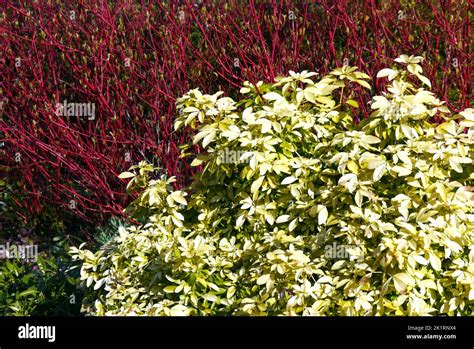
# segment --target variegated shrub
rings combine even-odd
[[[355,125],[352,112],[358,108],[350,93],[355,83],[370,89],[367,75],[347,66],[335,70],[316,83],[311,79],[316,73],[294,73],[271,84],[245,84],[241,91],[245,98],[238,102],[219,93],[210,96],[193,89],[177,101],[180,114],[175,123],[176,130],[189,126],[197,130],[194,142],[204,149],[191,163],[202,168],[191,186],[181,191],[172,191],[172,178],[151,179],[154,168],[143,162],[120,176],[131,179],[129,189],[143,191],[128,209],[129,214],[143,221],[143,225],[121,230],[117,239],[95,253],[82,249],[73,251],[83,261],[82,278],[86,285],[85,312],[99,315],[438,315],[473,315],[474,285],[474,196],[473,191],[474,117],[472,108],[454,115],[427,88],[431,83],[422,75],[421,58],[403,55],[395,60],[406,69],[383,69],[376,77],[388,79],[387,93],[373,98],[371,117]],[[428,122],[435,114],[446,121],[437,126]]]

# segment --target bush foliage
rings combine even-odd
[[[47,256],[39,256],[35,264],[14,260],[0,263],[0,316],[53,316],[80,315],[81,293],[76,287],[79,282],[78,271],[71,269],[70,258],[54,258]]]
[[[474,196],[473,192],[474,116],[472,108],[453,114],[429,89],[430,81],[422,75],[421,57],[401,55],[392,68],[382,69],[376,76],[387,84],[386,92],[372,98],[371,117],[358,124],[353,123],[359,104],[351,98],[355,85],[370,89],[369,76],[348,65],[336,69],[315,83],[312,79],[316,74],[305,71],[277,79],[273,84],[243,84],[241,100],[237,102],[219,92],[208,96],[195,88],[176,101],[180,115],[174,124],[177,132],[188,127],[198,130],[193,141],[206,151],[197,155],[186,149],[182,155],[194,157],[192,164],[200,168],[191,185],[179,192],[172,189],[173,177],[153,179],[154,166],[143,162],[120,176],[129,179],[128,190],[140,190],[140,195],[127,209],[128,215],[144,221],[143,225],[120,228],[119,235],[96,253],[80,248],[72,251],[83,262],[81,277],[87,288],[83,310],[98,315],[320,315],[471,315],[474,296]],[[428,121],[435,116],[443,120],[438,126]]]

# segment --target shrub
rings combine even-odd
[[[119,215],[127,204],[123,195],[125,185],[116,175],[143,157],[160,166],[162,171],[176,176],[175,189],[184,186],[193,173],[187,161],[179,161],[179,145],[187,142],[190,136],[184,132],[177,135],[172,132],[175,96],[181,95],[190,89],[190,83],[206,92],[224,90],[233,98],[244,80],[272,82],[274,77],[290,70],[312,70],[324,75],[335,65],[357,65],[365,72],[373,75],[402,52],[424,53],[431,58],[423,72],[433,83],[433,90],[457,111],[467,108],[472,99],[469,1],[343,1],[339,0],[317,1],[170,1],[148,2],[128,0],[98,2],[85,0],[69,3],[59,1],[6,1],[1,11],[2,25],[2,80],[0,84],[0,153],[9,169],[8,175],[22,180],[20,188],[13,193],[19,198],[16,211],[28,217],[49,205],[98,223],[112,214]],[[55,105],[66,100],[72,103],[95,103],[95,119],[73,116],[55,115]],[[360,118],[371,111],[366,106],[372,95],[362,88],[353,87],[354,98],[361,106]],[[373,82],[374,93],[379,93],[380,84]]]
[[[131,178],[127,188],[143,190],[127,210],[132,217],[146,220],[145,224],[121,229],[118,237],[96,253],[81,249],[72,251],[83,262],[81,277],[87,288],[84,311],[99,315],[299,315],[427,315],[431,314],[472,315],[470,304],[474,298],[474,197],[473,193],[474,117],[472,108],[455,115],[425,87],[431,84],[421,73],[421,57],[403,55],[395,60],[407,69],[389,68],[381,70],[376,77],[390,81],[386,92],[372,99],[372,116],[355,126],[353,121],[358,105],[351,97],[354,85],[370,88],[367,75],[347,66],[336,69],[316,83],[311,78],[316,74],[305,71],[277,79],[274,84],[244,85],[240,92],[245,96],[238,103],[219,92],[210,96],[193,89],[179,99],[177,105],[181,113],[174,128],[190,127],[198,130],[193,142],[205,148],[205,153],[195,156],[192,165],[203,167],[190,187],[180,191],[172,191],[173,177],[152,179],[153,166],[144,162],[122,174],[121,178]],[[436,126],[427,121],[436,114],[445,121]],[[239,151],[240,157],[223,155]]]
[[[51,316],[80,315],[81,293],[78,287],[78,270],[76,265],[74,269],[70,259],[63,256],[56,258],[42,254],[35,263],[18,260],[8,260],[0,262],[0,316]]]
[[[122,226],[126,227],[128,224],[128,222],[118,217],[112,217],[107,223],[106,225],[100,226],[97,227],[94,236],[96,246],[104,245],[111,241],[118,233],[119,228]]]

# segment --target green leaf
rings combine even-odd
[[[397,76],[398,72],[392,69],[386,68],[379,71],[376,77],[378,78],[387,77],[390,81],[394,79]]]
[[[365,142],[369,144],[375,144],[380,142],[380,139],[374,136],[368,135],[367,135],[363,137],[364,142]]]
[[[266,220],[269,223],[267,224],[273,225],[275,221],[275,219],[273,215],[270,211],[266,211],[264,216]]]
[[[34,287],[30,287],[30,288],[17,294],[17,299],[23,298],[29,296],[38,294],[40,292]]]
[[[236,292],[236,288],[232,286],[233,287],[228,288],[226,295],[228,299],[232,298]]]
[[[187,205],[187,202],[185,198],[184,197],[183,192],[179,191],[176,191],[170,194],[173,200],[177,202],[182,205]]]
[[[270,275],[268,274],[267,274],[260,276],[257,280],[257,285],[261,285],[266,284],[269,279],[270,281]]]
[[[431,252],[429,254],[429,259],[430,263],[434,270],[439,271],[441,270],[441,266],[442,266],[440,258],[435,254],[436,253]]]
[[[197,158],[193,159],[193,160],[190,165],[194,167],[197,166],[201,165],[203,162],[203,161]]]
[[[130,172],[122,172],[118,177],[122,179],[131,178],[131,177],[135,177],[135,174]]]
[[[331,270],[337,270],[343,267],[347,262],[345,260],[342,260],[338,261],[332,265]]]
[[[374,169],[373,176],[373,181],[375,182],[381,179],[383,176],[385,172],[386,168],[386,163],[384,162],[378,166]]]
[[[287,185],[292,183],[296,181],[298,179],[292,176],[288,176],[290,177],[287,177],[283,180],[281,184],[283,185]]]
[[[283,99],[283,96],[275,92],[270,92],[263,95],[263,98],[269,100],[273,100],[275,101]]]
[[[362,86],[370,90],[371,90],[371,87],[366,81],[362,80],[356,80],[356,84],[357,83]]]
[[[346,105],[347,104],[353,107],[358,108],[359,108],[359,105],[357,101],[350,99],[346,101]]]
[[[429,79],[422,75],[418,74],[417,76],[422,82],[430,87],[431,87],[431,83]]]
[[[204,299],[211,302],[217,302],[218,300],[217,296],[213,293],[208,293],[202,296],[203,298]]]
[[[204,138],[202,144],[203,148],[206,148],[209,144],[210,143],[215,139],[216,134],[215,132],[211,132],[205,137]]]
[[[174,293],[177,286],[175,285],[171,286],[168,286],[163,289],[165,293]]]
[[[252,194],[258,191],[262,184],[265,177],[263,176],[262,176],[257,179],[257,180],[252,183],[251,188],[251,192]]]
[[[290,216],[288,215],[281,215],[283,216],[279,216],[276,220],[277,225],[278,224],[287,222],[290,218]]]
[[[288,227],[290,232],[294,230],[296,228],[298,221],[297,223],[297,218],[296,218],[290,222],[289,227]]]
[[[326,207],[325,206],[321,206],[318,215],[318,223],[319,225],[323,225],[326,223],[328,216],[328,211]]]
[[[415,281],[413,277],[406,273],[399,273],[395,275],[394,274],[393,279],[395,288],[399,293],[402,292],[406,291],[407,287],[415,285]]]
[[[348,170],[349,169],[352,173],[357,174],[359,173],[359,167],[355,161],[351,160],[347,163]]]

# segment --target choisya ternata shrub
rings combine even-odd
[[[180,114],[175,123],[176,129],[191,127],[197,130],[194,142],[204,149],[191,164],[203,167],[191,186],[181,191],[172,191],[173,178],[152,179],[153,166],[142,162],[120,176],[130,179],[129,188],[143,191],[127,210],[131,216],[144,220],[144,224],[121,230],[117,239],[95,253],[81,249],[73,251],[83,261],[82,276],[87,288],[84,310],[97,315],[398,315],[473,315],[474,285],[474,196],[473,191],[474,117],[472,108],[454,115],[430,92],[419,85],[429,86],[429,81],[421,75],[421,58],[403,55],[395,60],[405,68],[382,69],[377,78],[388,78],[387,92],[372,99],[372,117],[354,126],[352,111],[359,106],[350,97],[353,83],[369,88],[368,76],[350,67],[338,68],[317,82],[313,82],[314,73],[293,73],[270,84],[245,85],[241,91],[245,98],[237,102],[218,93],[209,96],[193,89],[177,101]],[[428,120],[438,114],[446,121],[434,126]]]

